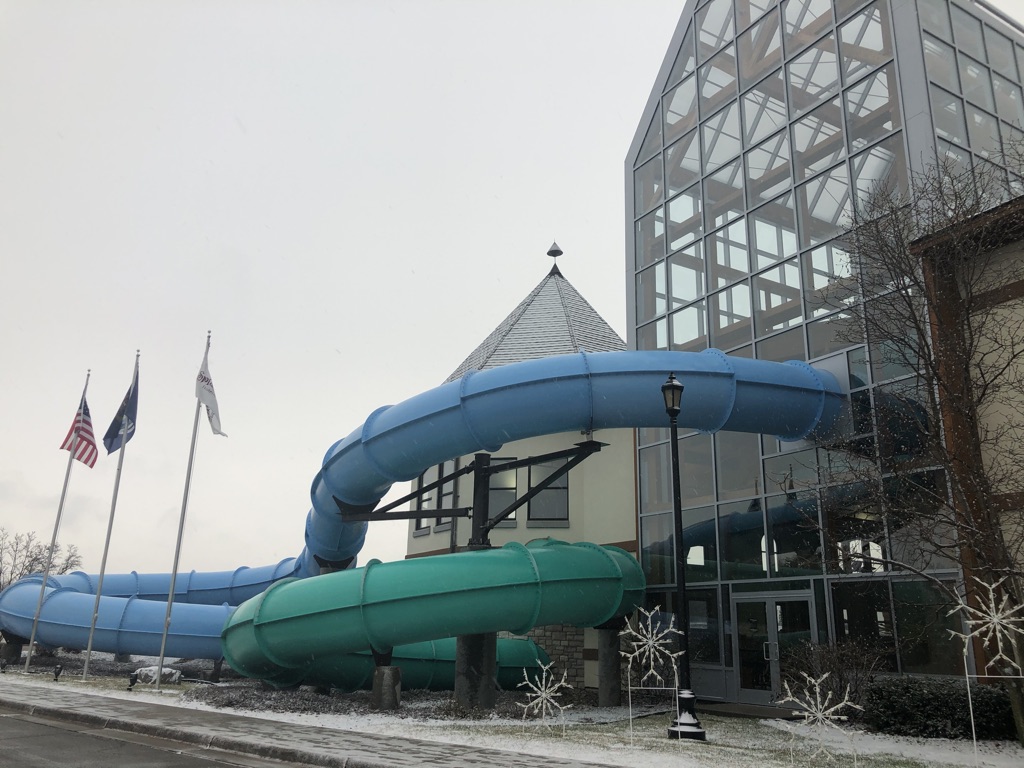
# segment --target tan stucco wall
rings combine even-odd
[[[636,541],[636,516],[633,430],[624,429],[595,432],[592,439],[607,444],[600,452],[589,457],[569,473],[569,518],[567,527],[528,521],[526,507],[517,510],[514,526],[504,525],[493,529],[490,536],[492,546],[500,546],[510,541],[523,543],[548,536],[571,542],[586,541],[599,544],[619,544]],[[493,453],[494,457],[521,459],[568,449],[588,438],[580,433],[562,433],[509,443]],[[436,532],[432,526],[429,534],[414,535],[414,521],[410,521],[407,536],[407,557],[449,549],[450,533],[446,526]],[[473,478],[471,474],[459,478],[458,506],[472,506]],[[457,542],[460,547],[468,542],[471,524],[468,518],[461,518],[457,525]],[[520,496],[528,491],[528,472],[520,470],[517,489]],[[472,456],[463,457],[462,465],[472,460]]]

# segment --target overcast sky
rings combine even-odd
[[[684,3],[680,0],[320,0],[94,0],[87,2],[0,0],[0,425],[0,526],[50,539],[68,455],[58,449],[73,419],[87,370],[93,370],[88,396],[98,437],[105,431],[130,382],[136,348],[141,350],[138,429],[126,452],[107,572],[170,570],[195,406],[194,387],[208,328],[214,332],[210,364],[227,439],[201,425],[181,566],[201,570],[265,564],[300,554],[311,482],[329,445],[357,428],[374,408],[406,399],[439,384],[547,273],[552,239],[564,249],[559,268],[621,335],[625,336],[623,160]],[[93,470],[75,463],[59,539],[78,545],[87,571],[98,571],[116,472],[117,455],[102,456]],[[399,559],[405,554],[406,524],[373,527],[361,558]],[[998,6],[1024,17],[1023,0],[1003,0]]]
[[[371,411],[439,385],[547,273],[552,239],[565,250],[559,268],[621,335],[625,335],[623,160],[683,5],[682,0],[516,0],[382,0],[358,2],[285,0],[29,2],[0,2],[0,425],[0,526],[50,539],[68,454],[58,449],[72,421],[88,368],[93,371],[87,395],[98,437],[106,430],[130,382],[136,348],[141,350],[138,429],[126,450],[107,571],[170,571],[195,405],[194,388],[208,329],[213,331],[210,365],[227,438],[213,436],[203,417],[180,567],[208,571],[275,562],[300,553],[311,482],[329,445],[359,427]],[[104,453],[93,470],[75,462],[59,540],[78,545],[87,571],[98,571],[118,460]],[[405,524],[374,529],[360,559],[400,559],[405,553]]]

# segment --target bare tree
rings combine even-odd
[[[35,533],[12,533],[0,526],[0,591],[22,577],[35,573],[45,572],[50,546],[38,540]],[[58,543],[54,549],[51,567],[51,574],[63,574],[82,566],[82,559],[75,545],[69,545],[65,548]]]
[[[927,577],[937,567],[955,568],[963,577],[955,581],[932,579],[948,593],[950,607],[963,603],[969,634],[982,625],[976,619],[993,604],[1002,611],[1002,645],[984,641],[984,632],[968,638],[988,675],[1021,675],[1024,663],[1024,345],[1024,196],[1011,200],[1010,175],[994,164],[968,168],[945,160],[909,181],[909,190],[882,189],[860,201],[846,240],[851,259],[849,274],[832,278],[832,302],[845,310],[849,334],[868,341],[875,387],[853,393],[855,435],[836,451],[833,472],[843,480],[845,513],[830,517],[826,492],[826,528],[833,557],[842,557],[843,519],[877,520],[877,544],[860,547],[855,555],[864,562],[854,570],[897,570]],[[1020,678],[1007,678],[1019,737],[1024,743],[1024,700]],[[1021,173],[1024,167],[1011,152],[1001,160]]]

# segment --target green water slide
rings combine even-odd
[[[364,567],[306,579],[277,582],[260,595],[241,604],[226,623],[221,638],[224,657],[235,672],[283,686],[304,683],[354,687],[347,667],[353,653],[395,651],[395,662],[401,666],[402,646],[460,636],[505,631],[520,635],[539,625],[568,624],[584,627],[596,626],[631,612],[642,602],[646,583],[638,561],[622,549],[585,543],[571,544],[545,538],[526,545],[511,543],[501,548],[383,563],[372,561]],[[506,651],[499,647],[499,665],[507,670],[537,664],[513,647]]]

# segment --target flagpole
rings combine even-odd
[[[80,440],[81,424],[78,414],[76,414],[74,441],[71,446],[62,490],[60,498],[43,577],[29,641],[24,672],[29,672],[33,648],[46,589],[51,571],[53,558],[72,468],[72,464],[78,449]],[[89,368],[85,381],[79,407],[79,413],[82,413],[91,372]]]
[[[171,574],[167,607],[161,642],[156,685],[156,690],[160,692],[167,637],[171,620],[179,561],[193,469],[199,422],[202,403],[197,395],[193,427],[179,522],[175,552]],[[206,345],[206,354],[209,350],[211,333],[209,330]]]
[[[105,541],[98,578],[95,598],[82,676],[84,682],[87,677],[91,657],[95,628],[97,621],[108,554],[125,451],[128,436],[127,432],[128,410],[127,406],[122,416],[121,429],[121,443],[119,447],[119,456]],[[140,352],[137,350],[132,382],[133,389],[137,386]]]

